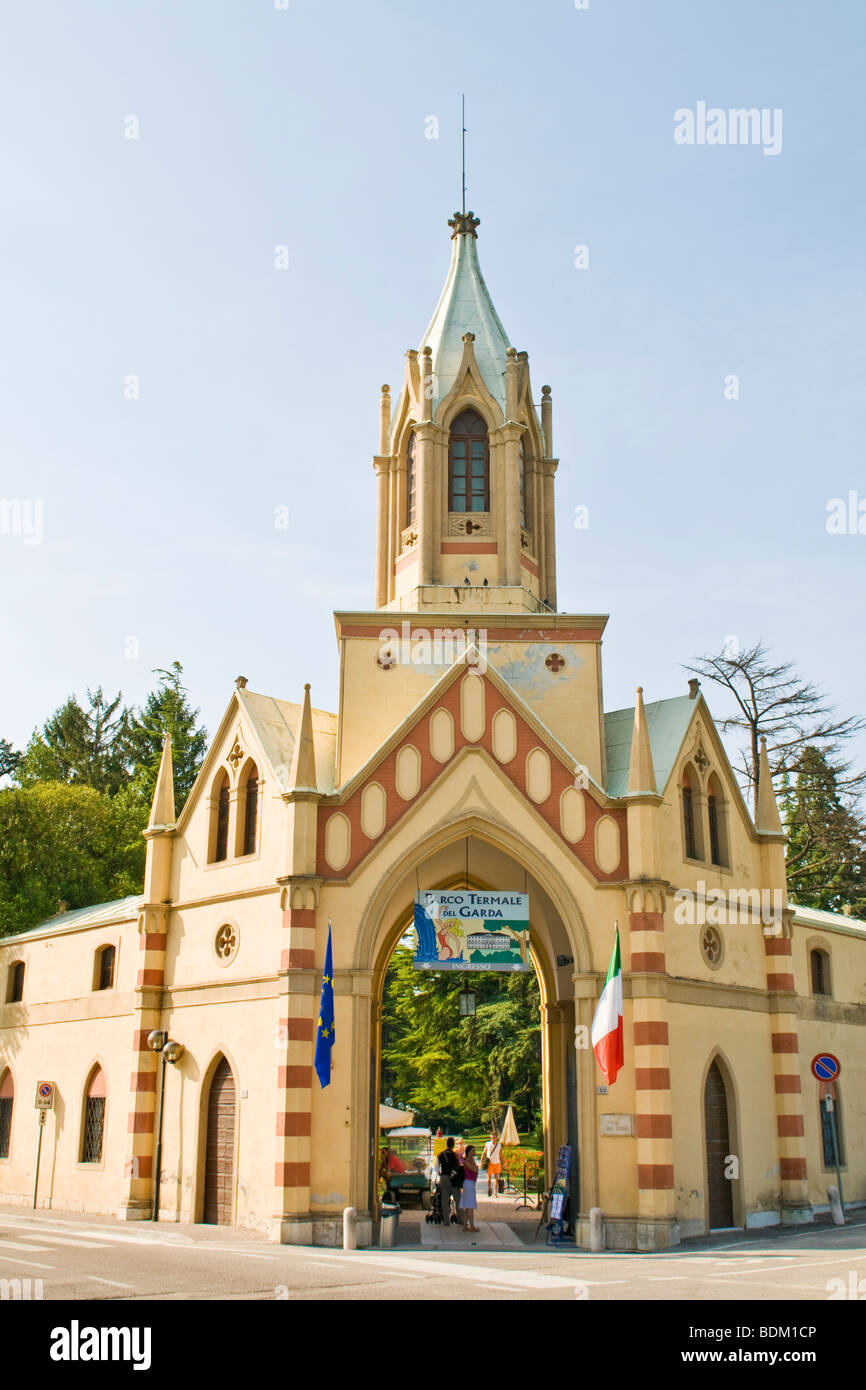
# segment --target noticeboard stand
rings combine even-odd
[[[574,1243],[574,1235],[571,1229],[569,1180],[572,1153],[570,1145],[563,1145],[559,1151],[556,1174],[550,1197],[549,1219],[547,1225],[546,1244],[556,1246]]]

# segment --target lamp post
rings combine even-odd
[[[155,1167],[152,1221],[159,1221],[159,1205],[165,1087],[165,1074],[166,1062],[177,1063],[183,1055],[185,1050],[184,1045],[171,1040],[165,1030],[152,1030],[148,1036],[147,1042],[152,1051],[161,1055],[159,1107]]]

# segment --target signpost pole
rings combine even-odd
[[[37,1150],[36,1168],[32,1208],[36,1210],[37,1202],[37,1195],[41,1154],[41,1148],[43,1132],[45,1121],[45,1109],[39,1111],[38,1143]]]
[[[840,1205],[844,1219],[845,1213],[840,1166],[840,1159],[835,1104],[835,1086],[831,1085],[828,1089],[827,1103],[830,1116],[833,1142],[834,1162],[837,1178],[837,1187]]]

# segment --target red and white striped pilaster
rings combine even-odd
[[[787,921],[782,935],[764,935],[766,985],[775,1006],[769,1017],[773,1067],[777,1138],[780,1177],[782,1220],[792,1222],[812,1219],[811,1207],[808,1199],[807,1172],[797,1016],[794,1010],[794,983],[791,940]]]
[[[653,977],[666,976],[664,928],[664,897],[662,888],[640,886],[629,892],[630,975],[632,982],[632,1049],[635,1091],[635,1129],[637,1144],[638,1221],[672,1223],[675,1219],[674,1169],[667,997],[641,987]]]
[[[291,906],[293,902],[308,902],[311,891],[308,884],[298,887],[290,885],[284,892],[283,925],[280,973],[288,986],[282,997],[278,1033],[275,1184],[277,1209],[282,1225],[282,1239],[292,1240],[291,1224],[310,1222],[311,1117],[315,1034],[315,1012],[318,1007],[315,964],[316,908],[311,906]]]

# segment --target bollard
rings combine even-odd
[[[830,1205],[832,1220],[835,1225],[845,1225],[846,1221],[844,1210],[841,1203],[838,1190],[834,1184],[827,1188],[827,1193]]]
[[[357,1213],[355,1207],[346,1207],[343,1213],[343,1250],[353,1251],[357,1249]]]
[[[593,1207],[589,1212],[590,1230],[590,1251],[599,1253],[605,1249],[605,1237],[603,1211],[597,1207]]]

